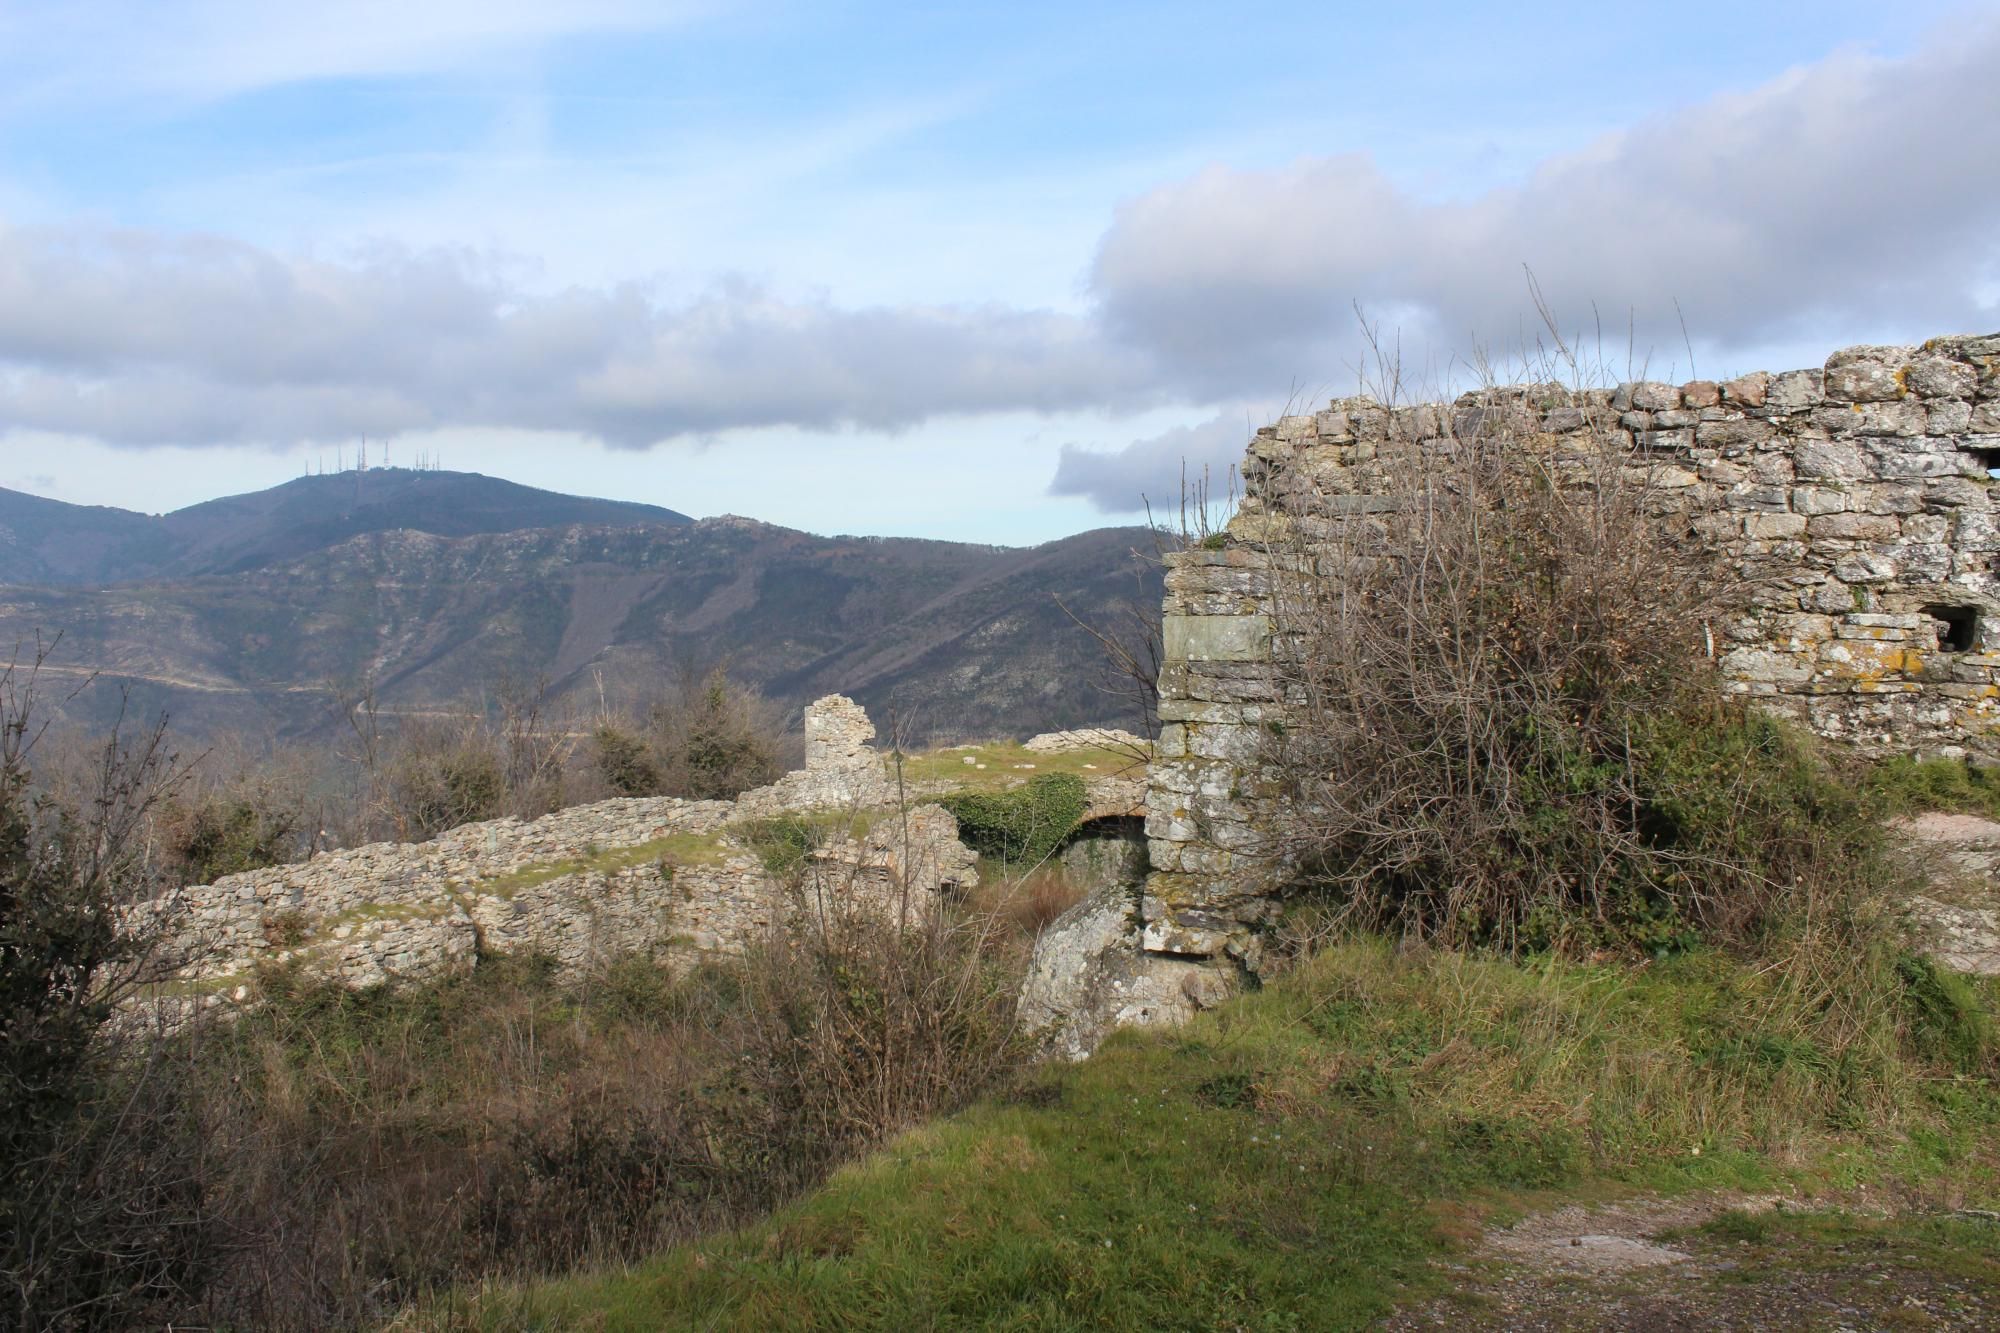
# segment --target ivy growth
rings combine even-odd
[[[1083,779],[1076,774],[1051,773],[1036,776],[1021,786],[997,792],[970,792],[944,797],[939,801],[959,822],[961,839],[977,851],[1011,864],[1032,864],[1043,860],[1073,831],[1088,805]]]

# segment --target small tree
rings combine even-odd
[[[599,723],[591,732],[591,763],[597,774],[615,795],[625,797],[644,797],[660,794],[662,784],[660,767],[648,750],[645,740],[609,721]]]
[[[152,1053],[108,1036],[107,1021],[120,1004],[154,976],[151,941],[127,928],[121,909],[145,888],[138,830],[174,773],[165,755],[163,723],[127,744],[115,732],[99,751],[95,789],[83,805],[67,805],[34,790],[29,760],[41,733],[35,720],[34,683],[45,654],[29,665],[0,668],[0,1297],[6,1321],[17,1327],[125,1327],[144,1323],[149,1302],[181,1285],[199,1253],[199,1210],[189,1167],[189,1120],[156,1116],[153,1109],[172,1086],[158,1077]]]
[[[778,729],[769,707],[747,689],[731,681],[721,667],[699,680],[684,679],[674,697],[653,707],[651,718],[653,745],[660,767],[662,793],[696,799],[728,799],[748,789],[771,782],[779,775]]]

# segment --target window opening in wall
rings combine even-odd
[[[1965,450],[1977,461],[1978,466],[1990,476],[2000,475],[2000,447],[1974,447]]]
[[[1936,622],[1938,650],[1946,652],[1970,652],[1976,650],[1979,615],[1979,608],[1968,606],[1932,605],[1923,608],[1923,613]]]

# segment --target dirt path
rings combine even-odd
[[[1385,1333],[1435,1329],[1548,1331],[1617,1330],[1675,1333],[1681,1331],[2000,1330],[2000,1215],[1971,1210],[1945,1214],[1888,1216],[1862,1212],[1805,1210],[1776,1198],[1736,1194],[1566,1207],[1487,1232],[1472,1253],[1451,1266],[1451,1293],[1400,1311],[1379,1326]]]

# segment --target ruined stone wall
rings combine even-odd
[[[852,829],[833,829],[812,859],[814,910],[827,910],[829,893],[860,910],[924,919],[941,896],[976,884],[975,855],[958,842],[956,819],[934,804],[864,830],[865,816],[892,796],[865,712],[843,696],[827,696],[806,709],[808,767],[730,802],[637,797],[572,807],[532,821],[504,819],[462,826],[421,844],[382,843],[322,853],[305,862],[237,874],[140,905],[135,914],[164,927],[166,952],[182,965],[166,994],[211,1004],[251,998],[258,967],[292,962],[317,975],[354,986],[431,978],[469,967],[480,954],[530,950],[548,954],[566,971],[634,952],[650,952],[670,967],[744,950],[792,909],[795,895],[770,874],[748,838],[753,822],[778,815],[827,811],[854,816]]]
[[[1503,413],[1509,432],[1556,451],[1611,448],[1644,473],[1657,519],[1719,554],[1731,580],[1714,609],[1715,658],[1728,686],[1832,739],[1880,751],[2000,753],[2000,499],[1989,469],[2000,467],[2000,336],[1938,338],[1919,347],[1855,347],[1833,354],[1823,369],[1749,375],[1723,383],[1637,383],[1577,398],[1542,397],[1534,390],[1394,410],[1353,398],[1258,431],[1244,466],[1245,499],[1219,547],[1170,556],[1166,584],[1160,738],[1147,792],[1150,875],[1141,908],[1143,948],[1159,956],[1231,956],[1255,966],[1256,928],[1270,917],[1283,874],[1259,836],[1276,789],[1259,762],[1263,729],[1285,716],[1271,648],[1277,621],[1273,560],[1296,562],[1324,543],[1353,543],[1396,506],[1383,492],[1381,460],[1393,450],[1446,449],[1484,414]]]

